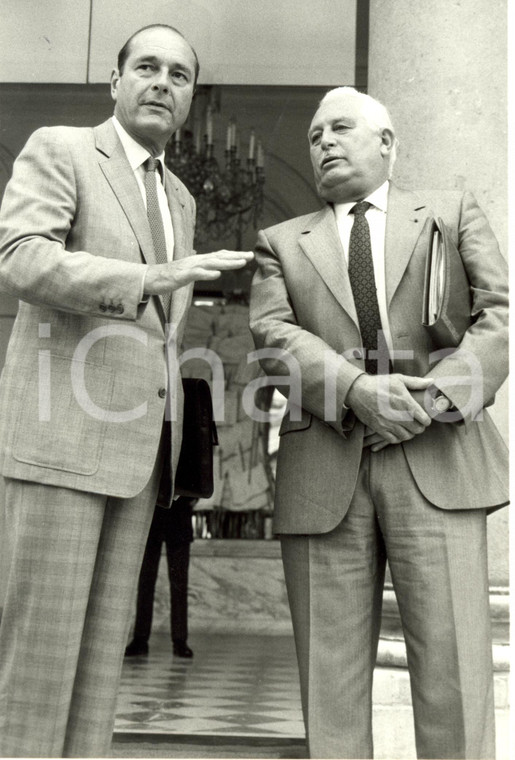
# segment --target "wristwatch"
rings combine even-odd
[[[446,396],[441,392],[436,395],[432,397],[431,404],[431,411],[437,414],[441,414],[450,411],[453,406],[452,401]]]

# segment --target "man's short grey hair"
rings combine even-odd
[[[329,100],[343,96],[348,97],[353,97],[360,103],[363,114],[372,129],[382,130],[387,129],[391,131],[394,137],[392,149],[390,154],[389,171],[389,175],[391,176],[397,155],[398,140],[397,140],[389,112],[385,106],[373,97],[365,93],[361,92],[350,86],[341,86],[329,90],[320,101],[320,105]]]

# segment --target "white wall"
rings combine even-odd
[[[354,82],[355,54],[356,0],[279,0],[147,0],[3,0],[0,33],[0,82],[61,82],[84,83],[107,82],[118,51],[129,36],[138,28],[153,23],[167,23],[180,29],[197,50],[201,63],[200,83],[219,84],[329,85]]]

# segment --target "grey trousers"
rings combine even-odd
[[[347,515],[331,533],[318,535],[281,537],[283,559],[298,656],[303,707],[311,758],[372,758],[372,682],[379,635],[385,564],[388,560],[399,607],[406,642],[413,703],[417,752],[419,758],[494,758],[495,751],[492,650],[489,609],[485,510],[444,511],[433,506],[423,497],[412,478],[401,444],[374,454],[364,451],[357,486]]]
[[[22,481],[6,480],[6,516],[12,550],[12,560],[0,630],[0,756],[29,757],[97,757],[107,755],[110,747],[123,656],[134,606],[139,571],[155,504],[161,467],[158,463],[147,486],[137,497],[120,499]]]

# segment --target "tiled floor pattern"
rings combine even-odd
[[[302,740],[304,736],[294,645],[292,639],[286,636],[268,636],[192,635],[188,642],[194,651],[194,659],[188,660],[172,657],[170,641],[165,634],[154,634],[151,639],[149,656],[125,658],[118,701],[115,733],[127,733],[193,736],[294,738]]]

